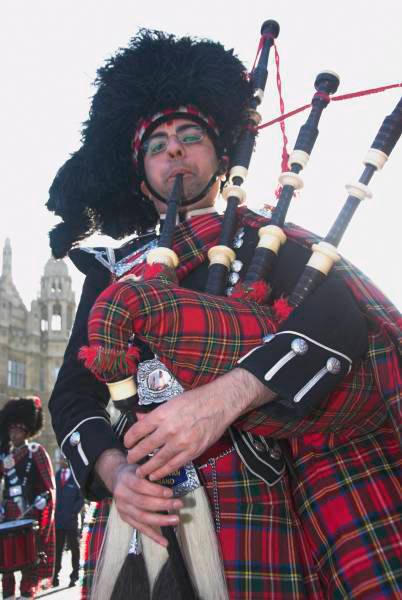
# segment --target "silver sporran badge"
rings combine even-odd
[[[137,372],[137,378],[139,405],[148,405],[154,403],[158,404],[167,401],[171,398],[184,392],[184,389],[167,368],[158,358],[156,358],[140,363]]]
[[[5,469],[8,470],[12,469],[15,465],[15,461],[12,455],[6,455],[3,460],[3,464]]]

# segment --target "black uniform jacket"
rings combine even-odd
[[[55,479],[56,481],[56,496],[55,519],[56,529],[73,530],[78,530],[79,522],[78,516],[84,504],[84,500],[80,489],[77,485],[72,475],[62,484],[61,474],[62,470],[60,468],[56,473]]]
[[[87,326],[88,314],[98,295],[111,282],[111,274],[106,264],[111,266],[152,240],[156,234],[151,233],[129,243],[117,250],[95,249],[91,252],[77,249],[70,252],[70,258],[86,277],[73,329],[49,404],[53,425],[60,447],[69,460],[74,478],[81,487],[85,496],[90,499],[100,499],[109,494],[94,474],[93,467],[100,454],[107,449],[115,448],[124,449],[122,442],[112,429],[106,408],[109,398],[107,387],[95,379],[89,371],[78,361],[77,356],[80,347],[87,344]],[[274,298],[291,292],[311,253],[309,249],[289,240],[282,249],[270,278]],[[355,316],[356,329],[355,336],[367,339],[365,324],[350,292],[334,273],[328,279],[337,280],[337,289],[343,298],[343,303]],[[237,259],[243,262],[242,274],[249,264],[258,240],[257,228],[246,227],[242,246],[236,250]],[[185,287],[201,291],[205,288],[208,266],[205,262],[181,283]],[[242,362],[241,367],[253,373],[265,383],[261,375],[265,370],[264,347],[254,353],[251,359]],[[275,417],[287,418],[290,403],[285,399],[283,404],[274,402]],[[299,325],[308,331],[315,318],[315,314],[303,314],[299,322],[292,329]],[[270,381],[268,387],[280,393],[282,384]],[[318,349],[327,359],[328,350],[325,346]],[[344,361],[343,376],[350,367],[348,361]],[[283,342],[284,337],[276,336]]]

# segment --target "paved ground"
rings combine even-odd
[[[79,600],[79,589],[78,585],[72,588],[68,588],[69,581],[69,577],[71,570],[71,556],[70,552],[63,552],[62,569],[59,576],[60,584],[59,588],[53,588],[40,592],[37,596],[37,598],[42,598],[45,600]],[[20,574],[16,573],[17,587],[17,592],[20,578]],[[0,596],[2,598],[1,593]]]
[[[57,588],[51,588],[38,594],[36,598],[42,598],[45,600],[79,600],[79,588],[78,584],[72,588],[67,588],[70,580],[71,564],[71,556],[70,552],[64,552],[62,562],[62,569],[59,575],[60,586]]]

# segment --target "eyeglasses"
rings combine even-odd
[[[175,134],[168,135],[164,133],[159,133],[145,141],[142,145],[142,151],[144,155],[150,156],[154,156],[163,152],[167,149],[168,144],[170,137],[175,137],[181,144],[188,145],[196,144],[202,141],[206,133],[204,129],[196,125],[190,125],[178,130],[177,130]]]

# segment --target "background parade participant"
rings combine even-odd
[[[54,563],[54,478],[53,469],[47,452],[39,443],[28,441],[40,432],[43,424],[42,408],[40,398],[36,397],[28,397],[8,400],[1,412],[1,428],[2,436],[8,436],[10,443],[10,450],[2,455],[0,466],[0,474],[4,481],[4,521],[12,521],[24,515],[25,518],[34,519],[39,522],[39,550],[46,555],[46,560],[22,571],[20,590],[21,598],[34,598],[38,585],[42,579],[47,579],[52,576]],[[3,598],[14,597],[15,591],[15,579],[13,573],[2,573]]]
[[[79,572],[80,550],[79,542],[81,531],[81,511],[85,503],[80,490],[72,477],[71,470],[65,456],[61,453],[60,460],[60,467],[56,473],[56,498],[55,517],[56,539],[56,546],[55,569],[53,579],[53,586],[59,586],[59,574],[61,567],[62,556],[65,544],[71,553],[72,569],[70,576],[70,583],[69,587],[73,587],[77,583]]]
[[[255,370],[247,363],[207,385],[185,393],[143,417],[124,437],[133,463],[158,448],[163,448],[141,469],[127,465],[122,445],[111,429],[105,407],[108,397],[106,389],[77,362],[77,350],[87,342],[87,318],[97,295],[110,281],[130,271],[140,276],[146,252],[153,246],[155,214],[144,193],[160,211],[178,173],[183,175],[185,200],[201,195],[197,202],[180,210],[187,218],[177,229],[174,247],[182,262],[177,272],[179,284],[202,291],[207,273],[206,251],[218,241],[221,219],[211,209],[219,189],[218,179],[231,153],[251,95],[242,64],[217,44],[176,38],[144,31],[99,72],[99,86],[85,131],[83,147],[62,167],[52,187],[48,206],[64,220],[50,236],[54,255],[63,256],[72,245],[96,228],[117,237],[136,232],[140,237],[116,252],[99,249],[69,254],[88,276],[73,332],[50,404],[56,434],[86,495],[100,498],[112,490],[121,517],[157,542],[166,544],[157,527],[178,522],[177,516],[157,514],[181,506],[164,487],[143,479],[146,474],[153,478],[196,458],[199,475],[208,492],[223,557],[230,598],[292,598],[359,597],[360,593],[397,595],[396,537],[398,511],[393,499],[398,496],[395,471],[400,455],[388,417],[373,372],[378,373],[376,348],[380,321],[386,319],[387,337],[396,331],[389,317],[372,309],[368,330],[363,315],[380,295],[345,262],[292,317],[292,330],[302,335],[314,328],[319,363],[329,348],[338,353],[346,343],[353,367],[345,380],[332,379],[321,389],[320,403],[301,416],[290,411],[250,371]],[[304,233],[288,228],[289,237],[272,276],[273,299],[291,291],[308,257]],[[237,260],[247,266],[255,246],[261,218],[241,210],[236,238]],[[246,456],[225,432],[230,425],[247,442],[250,456]],[[253,363],[269,369],[279,358],[273,355],[266,364],[263,349],[253,355]],[[390,502],[369,502],[379,484]],[[284,448],[290,459],[287,472],[283,453],[274,439],[289,439]],[[301,364],[301,372],[316,368],[312,353]],[[206,133],[186,135],[186,130],[195,124]],[[391,361],[395,354],[390,340],[387,358]],[[366,523],[378,533],[367,536]],[[379,529],[387,543],[378,543]],[[385,386],[383,372],[376,380]],[[357,556],[359,568],[354,567],[353,556]],[[352,295],[359,296],[359,308]]]

